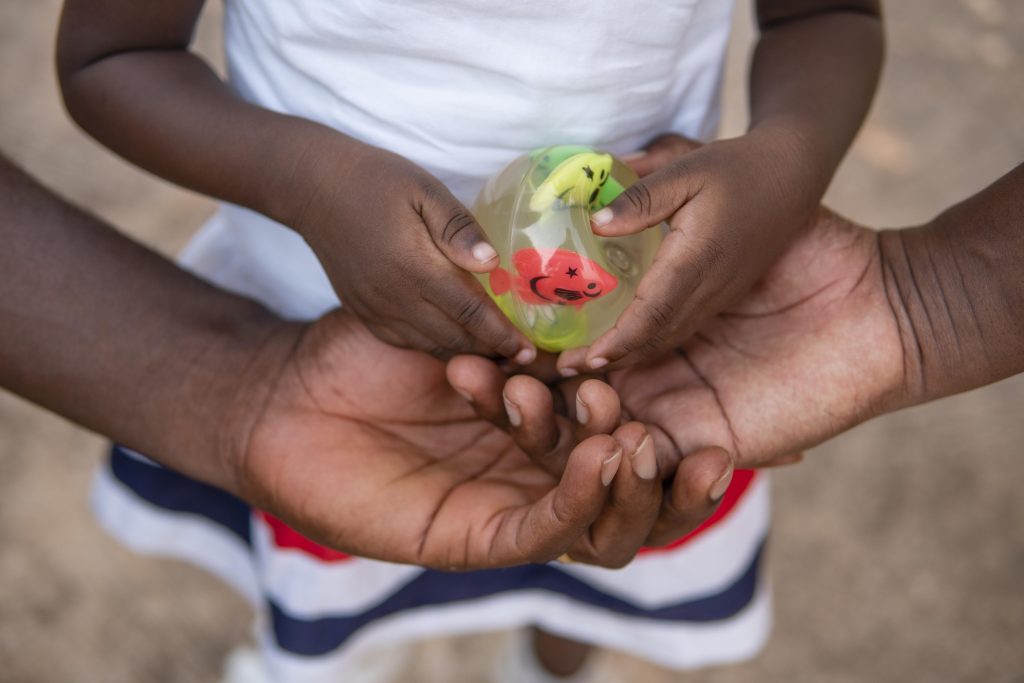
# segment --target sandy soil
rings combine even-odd
[[[608,661],[607,680],[729,682],[744,681],[1024,681],[1024,495],[1024,376],[962,396],[876,420],[815,450],[803,465],[780,472],[775,479],[776,523],[770,551],[778,621],[767,651],[752,663],[678,676],[618,655]],[[134,557],[102,534],[87,511],[88,483],[103,448],[102,441],[5,393],[0,395],[0,680],[25,683],[191,683],[216,680],[223,654],[247,637],[250,615],[242,601],[211,578],[185,565]],[[1016,0],[899,0],[888,7],[889,59],[875,111],[830,192],[832,205],[866,223],[879,226],[913,225],[995,179],[1024,158],[1024,10]],[[51,54],[59,3],[55,0],[6,0],[0,7],[0,147],[59,191],[166,253],[173,253],[211,210],[210,203],[135,171],[72,128],[61,110],[52,73]],[[483,682],[501,634],[422,643],[404,680]],[[728,87],[726,131],[742,126],[742,69],[751,34],[748,13],[740,12]],[[202,48],[216,55],[216,12],[200,34]]]

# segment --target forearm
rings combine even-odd
[[[884,231],[879,237],[885,291],[899,326],[903,351],[905,404],[915,404],[975,388],[1024,371],[1024,179],[1023,164],[980,193],[944,212],[928,224],[912,229]]]
[[[171,181],[210,196],[245,206],[293,226],[316,185],[319,160],[329,153],[345,159],[363,145],[321,125],[300,118],[279,114],[248,103],[236,96],[201,58],[189,51],[192,29],[204,1],[183,0],[158,6],[126,0],[70,0],[65,4],[58,41],[58,70],[65,103],[72,117],[103,144],[141,167]]]
[[[236,395],[245,378],[267,362],[268,341],[283,324],[257,304],[213,288],[52,195],[0,157],[0,318],[0,385],[93,430],[109,436],[193,477],[233,490],[234,473],[228,437],[242,426],[233,424],[242,401],[259,399]]]
[[[879,3],[865,0],[846,2],[839,0],[759,0],[758,13],[761,36],[754,53],[750,73],[750,133],[782,142],[781,161],[786,161],[802,176],[799,190],[811,204],[817,204],[865,118],[878,82],[884,51],[884,41]]]

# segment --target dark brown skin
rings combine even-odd
[[[272,113],[238,100],[188,47],[203,0],[139,3],[128,0],[66,0],[58,45],[59,74],[68,109],[81,126],[106,145],[144,168],[192,189],[252,208],[295,229],[311,244],[342,301],[384,341],[445,356],[458,352],[495,354],[530,362],[536,350],[503,317],[466,270],[484,273],[497,265],[497,258],[474,259],[473,249],[486,243],[478,224],[438,181],[410,162],[309,121]],[[813,211],[865,113],[876,83],[883,48],[877,2],[761,0],[758,4],[762,35],[751,70],[751,132],[742,138],[715,144],[637,189],[613,207],[616,218],[602,229],[610,235],[635,231],[672,214],[676,233],[665,243],[656,267],[642,284],[639,301],[625,313],[618,328],[594,344],[590,358],[633,362],[651,357],[742,294],[772,262]],[[422,298],[393,296],[395,272],[406,275],[408,291],[422,291]]]
[[[648,471],[644,477],[631,468],[648,431],[638,422],[589,433],[572,452],[560,478],[533,463],[509,435],[477,416],[447,384],[444,364],[423,353],[400,350],[380,342],[349,312],[333,312],[306,326],[282,321],[255,303],[212,287],[57,198],[0,157],[0,381],[1,385],[78,423],[109,436],[185,474],[222,488],[281,518],[311,538],[339,550],[369,557],[449,569],[469,569],[550,560],[569,551],[576,560],[617,567],[628,561],[657,525],[684,535],[714,511],[713,484],[728,470],[728,456],[716,448],[695,454],[679,472],[671,500],[688,513],[684,522],[660,519],[662,484]],[[591,398],[598,411],[618,411],[617,396],[598,382],[601,392]],[[646,457],[654,461],[653,446],[648,438]]]
[[[506,380],[496,365],[480,357],[460,356],[449,362],[449,381],[472,400],[478,414],[512,432],[523,448],[549,471],[558,472],[574,442],[594,429],[608,429],[626,416],[646,422],[659,457],[659,475],[671,479],[690,458],[682,454],[719,445],[741,467],[775,466],[800,461],[800,452],[876,415],[972,388],[1024,371],[1024,277],[1024,164],[986,190],[922,227],[877,233],[822,210],[746,297],[710,320],[683,347],[650,364],[612,371],[608,380],[621,399],[622,415],[607,410],[614,404],[592,400],[611,390],[595,379],[566,381],[553,393],[534,377],[522,375]],[[581,668],[590,647],[539,630],[534,633],[535,654],[549,671],[566,676]],[[686,510],[673,510],[669,495],[647,542],[654,545],[671,541],[673,530],[661,523],[685,523]],[[656,159],[663,164],[672,163],[671,148],[684,153],[694,147],[692,141],[664,139]],[[729,483],[726,475],[711,489],[713,498]],[[560,398],[569,418],[555,412]]]
[[[658,451],[661,472],[670,476],[680,457],[693,450],[717,446],[731,453],[738,467],[760,467],[820,443],[871,417],[979,387],[1024,371],[1024,163],[986,189],[919,227],[875,232],[823,209],[743,300],[711,319],[683,346],[654,363],[610,372],[607,380],[619,397],[624,415],[646,422]],[[488,360],[462,355],[449,362],[449,381],[473,400],[479,414],[497,424],[508,424],[499,406],[513,402],[525,416],[516,438],[534,457],[557,471],[564,452],[589,432],[556,413],[551,393],[538,379],[521,375],[506,381]],[[588,423],[607,430],[621,417],[590,409]],[[597,394],[583,391],[592,384],[608,387],[590,378],[576,395],[586,400]],[[568,415],[578,414],[577,404],[567,401]]]
[[[143,168],[202,193],[251,208],[293,228],[306,239],[322,263],[340,299],[381,339],[396,345],[423,350],[444,357],[454,351],[501,355],[529,363],[537,351],[495,306],[469,272],[485,273],[498,265],[497,255],[468,211],[430,174],[403,158],[307,120],[278,114],[243,102],[234,95],[201,58],[187,51],[203,0],[140,3],[129,0],[68,0],[64,6],[58,43],[58,71],[67,109],[79,124],[107,146]],[[395,296],[395,281],[400,281],[404,296]]]
[[[753,57],[750,75],[750,128],[744,136],[710,143],[650,173],[660,163],[657,139],[648,148],[650,158],[633,162],[641,175],[651,173],[593,219],[595,232],[609,236],[632,234],[665,220],[671,229],[659,250],[655,262],[638,287],[636,298],[611,329],[584,351],[571,354],[559,364],[578,370],[620,366],[653,360],[689,338],[707,319],[739,300],[811,220],[836,169],[864,119],[876,87],[884,53],[880,3],[873,0],[757,0],[757,13],[761,35]]]

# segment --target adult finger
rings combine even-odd
[[[731,482],[734,467],[732,456],[724,449],[717,447],[709,447],[687,455],[678,463],[671,487],[664,496],[658,518],[645,544],[652,546],[658,546],[668,544],[692,531],[713,514]]]
[[[516,444],[532,459],[546,470],[555,474],[561,473],[573,442],[572,431],[566,419],[555,414],[552,394],[549,388],[537,379],[527,375],[517,375],[508,379],[503,389],[502,396],[511,435]]]
[[[648,537],[661,509],[662,488],[653,441],[644,426],[636,421],[621,427],[613,434],[624,450],[623,461],[613,482],[608,504],[592,525],[588,534],[575,543],[568,554],[573,561],[609,567],[622,567],[630,561]]]
[[[786,466],[801,463],[806,455],[802,452],[798,452],[775,457],[759,464],[758,467],[763,468],[769,468]]]
[[[491,522],[499,526],[493,530],[487,556],[481,563],[489,566],[551,561],[566,552],[588,529],[604,508],[609,489],[622,460],[622,446],[609,435],[599,435],[581,443],[572,451],[563,474],[557,485],[534,504],[513,510]]]
[[[447,362],[446,369],[446,378],[455,391],[472,404],[478,416],[505,430],[508,425],[508,419],[503,400],[502,391],[507,377],[494,361],[475,355],[457,355]]]
[[[580,384],[574,393],[574,401],[567,402],[575,428],[575,437],[578,442],[595,434],[611,433],[620,426],[622,411],[618,393],[606,383],[597,379],[587,379]]]

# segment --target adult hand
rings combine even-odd
[[[567,552],[576,560],[608,565],[623,564],[648,535],[661,483],[637,476],[629,467],[619,467],[624,455],[640,449],[646,433],[640,425],[596,431],[570,451],[560,479],[534,464],[506,433],[478,417],[446,382],[444,365],[424,354],[396,349],[378,341],[349,312],[334,312],[309,326],[285,326],[266,344],[243,378],[238,401],[228,422],[236,474],[236,490],[243,498],[274,513],[302,533],[326,545],[363,556],[446,569],[465,569],[549,561]]]
[[[866,419],[902,404],[909,398],[900,324],[884,279],[878,234],[822,209],[817,220],[782,257],[744,300],[709,321],[691,340],[656,363],[612,373],[610,381],[619,393],[626,413],[649,423],[661,453],[674,454],[668,462],[697,448],[718,444],[733,454],[739,467],[756,467],[776,458],[817,444]]]
[[[592,534],[586,543],[578,543],[571,554],[574,559],[592,561],[592,557],[614,558],[613,566],[625,565],[642,545],[663,545],[692,531],[713,513],[731,481],[734,463],[725,449],[714,447],[696,449],[666,468],[659,467],[659,454],[647,424],[624,420],[617,393],[601,380],[576,378],[560,382],[553,390],[535,377],[523,374],[509,378],[495,363],[477,356],[458,356],[448,363],[448,378],[453,387],[472,404],[478,415],[509,433],[519,447],[544,469],[557,475],[570,463],[573,448],[598,434],[612,432],[625,446],[623,461],[602,520],[595,526],[608,534]],[[667,488],[661,483],[668,477],[673,480]]]

